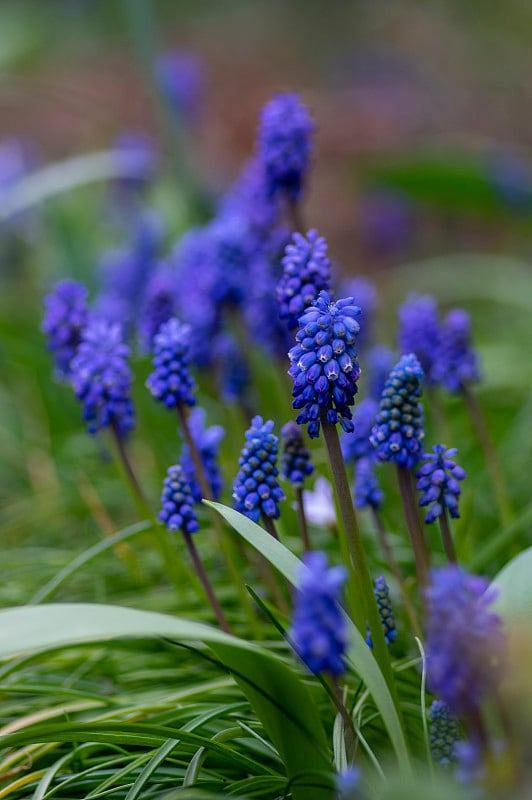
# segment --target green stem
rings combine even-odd
[[[111,429],[119,459],[126,481],[131,491],[133,499],[140,517],[149,519],[153,525],[153,533],[155,544],[160,553],[164,563],[167,576],[173,585],[180,600],[182,599],[182,588],[188,577],[187,573],[179,568],[178,554],[169,539],[167,530],[159,525],[153,511],[142,490],[129,456],[124,440],[116,424],[112,424]]]
[[[308,552],[312,550],[304,506],[303,491],[301,487],[296,487],[295,491],[296,495],[297,512],[298,516],[299,530],[303,545],[304,551]]]
[[[373,652],[394,699],[398,715],[401,717],[391,663],[375,596],[373,583],[367,565],[361,537],[354,509],[348,480],[336,426],[327,421],[326,414],[322,412],[321,423],[332,469],[342,523],[339,527],[341,536],[347,541],[349,552],[348,566],[352,588],[352,595],[355,599],[356,605],[352,611],[355,624],[364,638],[366,637],[366,624],[368,624],[374,645]]]
[[[408,530],[413,550],[418,580],[421,588],[423,589],[429,584],[429,577],[428,556],[424,534],[419,518],[413,490],[410,472],[406,467],[397,465],[397,469],[398,481]]]
[[[500,519],[506,527],[515,519],[503,472],[481,407],[475,394],[468,384],[463,384],[462,392],[475,433],[484,453],[485,461],[493,491],[498,506]]]
[[[216,535],[230,573],[234,585],[239,596],[241,606],[245,613],[254,636],[260,639],[260,633],[254,611],[252,607],[242,579],[241,571],[236,562],[236,549],[226,535],[219,516],[213,509],[209,508],[209,512]],[[194,467],[195,473],[201,488],[203,497],[208,500],[214,500],[211,488],[199,450],[190,431],[187,408],[183,403],[178,403],[177,413],[182,433],[189,450]]]
[[[212,585],[209,580],[206,571],[197,551],[191,535],[187,533],[183,533],[186,545],[195,569],[220,626],[222,630],[227,633],[231,633],[230,627],[226,619],[220,604],[214,592]]]
[[[342,691],[337,676],[331,676],[328,682],[331,689],[330,695],[332,698],[335,706],[342,719],[344,732],[344,737],[346,748],[347,762],[351,765],[355,763],[355,759],[357,748],[357,736],[354,727],[352,718],[345,704]]]
[[[451,564],[456,564],[457,562],[456,554],[449,520],[446,508],[444,506],[440,519],[440,526],[444,548],[448,559]]]

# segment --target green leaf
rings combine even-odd
[[[383,676],[370,650],[354,624],[349,619],[350,633],[350,645],[348,660],[367,687],[383,719],[401,767],[408,773],[410,765],[407,746],[401,723],[396,711],[394,702]],[[226,520],[248,543],[254,547],[295,586],[297,586],[297,574],[303,563],[278,541],[268,534],[258,525],[240,513],[221,504],[204,500],[203,502],[218,511]]]
[[[526,626],[530,628],[532,616],[532,582],[530,578],[532,571],[532,546],[519,554],[502,568],[493,580],[492,585],[498,588],[499,594],[494,604],[494,608],[507,624],[513,625]]]
[[[305,685],[288,666],[270,652],[254,644],[238,639],[206,625],[163,614],[109,605],[81,604],[53,604],[0,610],[0,658],[14,657],[25,653],[55,649],[86,643],[128,638],[164,637],[177,642],[200,642],[208,644],[232,675],[253,707],[280,754],[290,780],[298,782],[302,775],[317,771],[330,774],[329,751],[318,711]],[[176,733],[170,729],[155,731],[147,727],[132,726],[128,741],[146,745],[159,747]],[[320,785],[303,787],[293,784],[294,800],[332,800],[332,790]],[[106,741],[120,741],[120,734],[108,728]],[[77,741],[83,741],[81,733],[76,731]],[[51,735],[53,741],[59,741],[57,732]],[[11,737],[4,740],[5,745],[11,741]]]

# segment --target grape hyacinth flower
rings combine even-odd
[[[205,428],[205,419],[206,415],[204,409],[197,407],[191,413],[188,420],[191,435],[196,445],[202,461],[205,473],[211,489],[211,495],[213,500],[219,499],[223,484],[222,474],[218,463],[219,445],[225,434],[223,427],[218,425]],[[181,463],[185,477],[189,485],[194,502],[199,503],[203,496],[202,488],[196,476],[195,468],[189,447],[185,444],[182,451]]]
[[[253,418],[251,426],[245,434],[246,442],[239,459],[240,468],[233,487],[233,497],[236,502],[235,506],[236,510],[244,514],[257,523],[261,516],[267,520],[277,519],[280,515],[279,503],[286,498],[278,482],[278,470],[276,464],[278,449],[278,438],[273,432],[274,422],[270,420],[263,423],[262,417],[257,416]]]
[[[290,201],[295,202],[299,200],[311,157],[311,136],[314,131],[315,126],[306,106],[302,104],[297,94],[283,93],[275,95],[269,103],[262,109],[258,133],[257,155],[264,167],[269,184],[269,194],[273,197],[278,191],[285,192]]]
[[[281,473],[284,478],[290,481],[296,488],[302,488],[306,477],[313,473],[314,467],[310,460],[310,453],[304,442],[302,434],[297,424],[291,421],[286,424],[281,430],[282,440]]]
[[[373,399],[368,397],[356,406],[353,419],[354,429],[352,432],[344,434],[341,439],[342,451],[346,464],[354,463],[360,459],[373,455],[374,451],[369,438],[379,409],[378,403]]]
[[[469,315],[463,309],[454,309],[448,313],[441,331],[441,339],[437,358],[434,364],[432,373],[434,381],[442,384],[450,393],[459,393],[466,384],[480,381],[480,372],[478,355],[471,345],[471,327]]]
[[[189,372],[189,345],[190,327],[180,323],[176,318],[172,318],[162,325],[154,341],[154,356],[153,361],[154,371],[149,377],[146,383],[155,399],[164,403],[167,408],[176,408],[184,405],[193,406],[196,402],[194,391],[195,383]]]
[[[489,609],[497,593],[484,578],[469,574],[455,565],[432,570],[430,586],[425,590],[428,605],[426,658],[429,689],[446,702],[453,716],[467,716],[476,714],[485,698],[496,693],[503,672],[503,652],[505,640],[501,630],[501,619]]]
[[[152,348],[154,339],[162,324],[166,322],[176,314],[176,280],[174,275],[167,264],[163,263],[158,268],[149,281],[145,289],[139,325],[139,332],[142,346],[146,352],[150,352]]]
[[[355,766],[348,766],[337,775],[336,780],[336,800],[358,800],[361,798],[360,789],[362,778],[361,772],[359,768]]]
[[[400,327],[398,337],[400,351],[404,354],[414,353],[418,360],[429,383],[435,382],[433,371],[434,366],[438,359],[442,334],[437,305],[433,297],[411,294],[398,311]]]
[[[169,104],[178,116],[187,122],[191,122],[197,115],[202,103],[205,90],[205,83],[204,66],[200,58],[192,52],[174,50],[162,53],[157,60],[155,66],[155,76],[158,84]]]
[[[47,349],[52,352],[57,376],[62,379],[70,378],[71,368],[70,363],[76,352],[81,340],[82,332],[88,321],[89,315],[87,304],[87,289],[82,284],[72,280],[66,280],[58,282],[53,291],[45,299],[45,314],[42,325],[42,330],[47,338]]]
[[[451,714],[448,705],[442,701],[437,700],[432,703],[429,713],[430,748],[434,762],[442,766],[446,766],[457,760],[454,751],[455,745],[459,738],[459,732],[457,720]]]
[[[395,625],[395,620],[391,603],[389,596],[389,589],[384,576],[379,576],[375,582],[374,591],[385,638],[386,644],[389,645],[397,639],[397,633]],[[370,632],[368,627],[366,639],[366,643],[373,650],[373,643]]]
[[[232,403],[244,401],[251,384],[251,376],[249,366],[246,360],[246,356],[235,337],[228,333],[220,333],[213,342],[212,349],[215,357],[216,371],[216,382],[221,396],[224,401]]]
[[[157,518],[172,532],[180,530],[184,533],[190,534],[199,530],[199,524],[193,507],[194,499],[182,465],[174,465],[169,468],[164,483],[161,499],[162,508]]]
[[[446,508],[453,518],[459,518],[458,500],[461,490],[458,482],[463,480],[466,476],[466,472],[451,459],[457,454],[457,448],[446,449],[445,445],[434,445],[432,454],[425,453],[422,458],[428,462],[421,467],[416,474],[417,482],[417,488],[422,494],[419,502],[420,506],[431,506],[425,517],[425,521],[428,525],[444,514]]]
[[[355,348],[359,325],[355,318],[360,315],[360,308],[354,305],[351,297],[332,302],[328,294],[322,290],[313,306],[309,307],[299,319],[300,328],[296,335],[296,344],[289,352],[290,365],[289,373],[294,380],[293,397],[293,408],[302,410],[295,421],[299,424],[307,424],[309,437],[314,438],[319,437],[321,416],[333,425],[339,422],[345,431],[353,431],[351,407],[358,389],[357,383],[360,373]]]
[[[422,441],[424,437],[423,420],[423,409],[419,401],[424,373],[418,360],[413,353],[403,356],[392,370],[386,383],[381,398],[379,410],[369,439],[376,450],[376,457],[381,461],[394,461],[399,465],[410,469],[419,461],[422,451]]]
[[[384,499],[384,494],[378,483],[374,468],[374,459],[369,457],[360,458],[356,463],[355,468],[355,479],[354,488],[355,506],[358,508],[371,508],[377,511],[382,507]]]
[[[289,330],[295,329],[299,318],[304,311],[315,302],[321,290],[330,291],[331,278],[330,271],[330,261],[327,255],[327,244],[324,238],[314,229],[308,232],[306,237],[296,231],[293,235],[292,240],[286,247],[284,256],[282,260],[283,275],[277,287],[277,297],[280,307],[280,318],[286,320]]]
[[[325,671],[337,677],[345,672],[344,656],[347,649],[347,623],[342,611],[340,603],[342,589],[347,577],[346,568],[339,566],[329,567],[326,554],[322,552],[306,553],[299,575],[299,585],[296,593],[294,613],[289,636],[295,651],[313,673],[319,674]]]
[[[326,478],[322,476],[318,476],[315,481],[314,490],[304,490],[303,497],[306,513],[307,520],[318,527],[335,527],[337,522],[332,486]]]
[[[76,354],[71,362],[71,380],[77,399],[83,403],[83,419],[87,422],[88,432],[94,434],[102,428],[111,427],[120,439],[133,428],[135,415],[131,397],[131,388],[132,374],[128,361],[130,352],[129,348],[123,341],[120,326],[100,320],[92,320],[83,330],[81,341]]]

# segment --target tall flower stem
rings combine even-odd
[[[425,588],[428,584],[428,566],[429,562],[426,544],[423,530],[420,521],[413,489],[410,471],[405,466],[397,465],[397,473],[399,486],[408,530],[413,550],[418,580],[421,588]]]
[[[498,506],[500,518],[504,525],[508,526],[513,520],[514,516],[504,476],[483,412],[476,395],[468,384],[463,384],[462,389],[462,394],[467,407],[471,422],[478,440],[483,450],[487,469],[494,494]]]
[[[274,522],[272,518],[262,514],[261,517],[263,523],[266,529],[271,536],[278,541],[280,541]]]
[[[225,534],[224,530],[219,517],[213,510],[209,508],[210,517],[233,582],[240,599],[240,604],[247,616],[251,629],[258,638],[260,636],[254,611],[250,604],[249,598],[242,580],[241,572],[236,564],[236,551],[232,543]],[[188,447],[198,481],[201,487],[203,497],[208,500],[214,500],[211,488],[200,453],[191,433],[186,406],[180,402],[177,407],[178,418],[183,436]]]
[[[451,564],[456,564],[457,562],[456,553],[449,520],[446,508],[444,506],[440,519],[440,526],[444,548],[448,559]]]
[[[351,594],[355,603],[352,612],[355,624],[362,635],[366,638],[366,622],[369,626],[374,646],[374,654],[396,704],[399,713],[398,701],[389,654],[375,597],[373,583],[367,565],[361,537],[352,501],[350,488],[336,426],[327,421],[326,413],[322,413],[321,423],[331,465],[342,522],[339,526],[341,536],[347,541],[349,553],[347,566],[350,574]]]
[[[152,509],[141,487],[122,436],[121,436],[117,426],[113,425],[111,429],[119,459],[126,481],[130,488],[137,511],[141,519],[148,519],[153,523],[154,539],[156,546],[160,553],[164,563],[167,576],[173,585],[179,598],[182,598],[183,585],[187,584],[188,576],[184,569],[180,569],[180,565],[175,549],[172,545],[165,529],[160,536],[158,532],[160,527]]]
[[[215,594],[212,586],[208,578],[206,571],[197,551],[191,535],[187,533],[184,533],[185,542],[196,572],[202,584],[203,588],[220,626],[226,633],[231,633],[230,627],[226,619],[220,604]]]
[[[297,512],[298,516],[299,530],[305,552],[308,552],[312,550],[312,546],[310,540],[304,505],[303,491],[301,487],[296,487],[295,491],[296,497]]]
[[[377,537],[390,571],[395,577],[405,610],[409,619],[412,629],[416,636],[422,638],[421,627],[413,604],[406,590],[402,571],[396,560],[381,517],[377,510],[373,507],[370,508],[377,533]]]
[[[343,697],[343,693],[337,676],[330,676],[327,682],[331,690],[330,695],[339,714],[342,720],[346,750],[347,760],[349,764],[354,764],[357,747],[357,736],[354,727],[352,718],[345,704]]]

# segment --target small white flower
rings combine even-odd
[[[303,490],[303,501],[307,520],[311,523],[320,526],[332,526],[336,524],[336,515],[334,503],[332,486],[326,478],[319,476],[316,479],[313,491],[307,490]]]

